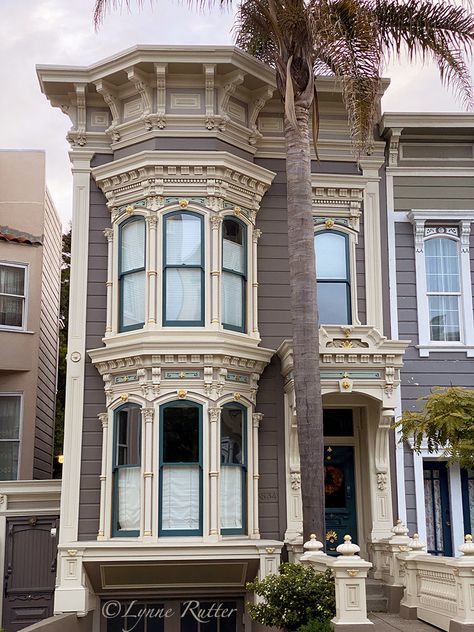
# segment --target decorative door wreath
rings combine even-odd
[[[333,494],[338,491],[341,487],[343,483],[344,477],[343,471],[338,467],[331,465],[326,465],[325,468],[325,490],[326,494]]]

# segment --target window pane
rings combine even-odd
[[[347,258],[346,237],[340,234],[328,231],[316,233],[315,238],[316,270],[318,279],[347,279]]]
[[[121,229],[121,272],[145,267],[145,223],[142,219],[124,224]]]
[[[125,275],[122,279],[121,285],[122,287],[122,327],[131,326],[144,323],[145,317],[145,282],[146,276],[144,271],[134,273]]]
[[[199,530],[200,526],[200,469],[198,465],[188,466],[174,466],[164,465],[162,473],[161,526],[162,530]]]
[[[244,327],[243,318],[243,288],[245,281],[241,276],[223,271],[222,280],[222,320],[224,324],[230,325],[239,328]]]
[[[0,480],[16,480],[18,475],[18,457],[19,441],[5,441],[0,443]]]
[[[242,529],[242,469],[239,467],[221,467],[220,482],[220,496],[221,526],[222,529]]]
[[[348,289],[347,283],[318,283],[317,290],[317,294],[319,317],[319,321],[321,325],[326,324],[349,324]]]
[[[459,311],[459,296],[428,296],[429,303],[430,335],[432,341],[460,341]]]
[[[2,265],[0,267],[0,294],[11,294],[20,296],[24,296],[24,290],[25,268]]]
[[[117,444],[116,465],[136,465],[140,464],[141,444],[141,435],[140,431],[141,425],[141,409],[137,407],[120,410],[117,414],[116,421],[116,436]]]
[[[140,528],[140,487],[141,469],[138,467],[127,467],[117,470],[116,475],[118,478],[117,487],[118,485],[118,510],[117,517],[118,521],[117,528],[121,530],[134,530],[138,531]]]
[[[163,463],[195,463],[199,462],[199,409],[195,406],[184,405],[180,406],[176,406],[168,407],[163,410]]]
[[[243,430],[243,411],[239,408],[232,408],[227,406],[222,409],[221,418],[221,464],[242,464],[244,461],[242,434]]]
[[[183,213],[169,216],[166,219],[166,264],[169,265],[201,265],[202,261],[201,244],[201,227],[202,221],[200,217]]]
[[[232,220],[224,220],[223,225],[223,267],[244,274],[245,272],[245,259],[244,236],[244,230],[241,224]]]
[[[18,396],[0,396],[0,439],[19,439],[20,412],[21,404],[21,398]]]
[[[180,321],[197,322],[201,321],[202,317],[201,301],[202,297],[202,273],[200,269],[176,269],[170,268],[165,270],[166,278],[166,321]]]
[[[11,296],[4,296],[0,295],[0,325],[14,327],[22,327],[23,317],[23,307],[24,299]]]
[[[459,262],[457,242],[447,238],[434,238],[425,241],[425,259],[427,283],[427,288],[428,292],[460,292],[459,267]]]

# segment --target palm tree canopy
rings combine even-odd
[[[343,98],[348,112],[351,135],[359,151],[370,146],[380,86],[380,80],[385,64],[392,58],[407,54],[410,60],[432,61],[437,65],[442,81],[451,88],[467,109],[474,105],[474,96],[468,64],[473,49],[474,37],[474,15],[470,12],[471,0],[366,0],[242,0],[238,3],[235,30],[236,44],[250,54],[275,68],[279,90],[284,101],[286,116],[295,127],[294,103],[298,102],[314,108],[313,129],[318,127],[317,98],[314,87],[314,77],[318,75],[333,75],[341,81]],[[133,0],[96,0],[94,22],[99,26],[107,10],[124,5],[129,9]],[[215,0],[190,0],[191,4],[212,6]],[[218,0],[221,5],[232,5],[233,0]],[[142,5],[144,0],[134,0],[137,5]]]

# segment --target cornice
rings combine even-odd
[[[474,128],[474,113],[461,112],[457,113],[453,112],[449,113],[437,112],[419,112],[415,113],[403,112],[388,112],[383,114],[379,127],[383,136],[388,136],[391,129],[422,128],[436,128],[440,129],[447,128]]]
[[[465,221],[474,222],[474,209],[470,210],[442,209],[412,209],[407,215],[408,220],[412,223],[415,223],[421,221],[439,221],[443,223],[461,221]]]
[[[225,198],[257,211],[262,197],[268,189],[276,174],[269,170],[225,151],[200,151],[192,152],[170,151],[144,151],[92,169],[92,173],[98,185],[105,194],[110,209],[144,197],[176,194],[182,197],[203,195],[218,198]]]

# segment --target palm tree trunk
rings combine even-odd
[[[299,129],[295,129],[285,117],[285,133],[286,149],[288,241],[293,335],[294,375],[298,437],[300,457],[304,542],[314,532],[324,543],[325,527],[324,510],[323,425],[319,357],[319,335],[317,311],[315,258],[314,247],[314,228],[312,215],[311,158],[308,122],[309,118],[309,108],[295,103],[296,115]]]

